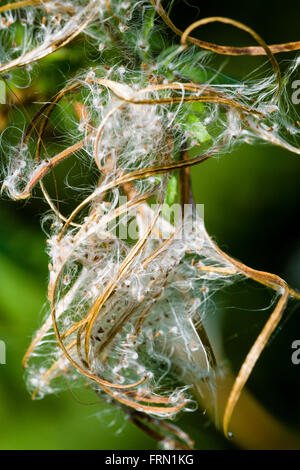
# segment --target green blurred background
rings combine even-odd
[[[27,202],[15,203],[4,198],[0,199],[0,339],[5,341],[7,346],[7,364],[0,367],[0,449],[155,449],[156,444],[133,426],[125,423],[121,413],[104,404],[86,405],[78,403],[68,391],[32,403],[25,386],[21,360],[33,334],[40,323],[46,298],[48,260],[45,251],[45,237],[40,227],[40,220],[46,208],[38,197]],[[300,209],[300,158],[283,150],[264,144],[250,146],[242,145],[229,154],[206,162],[192,171],[193,185],[196,202],[205,204],[205,220],[208,231],[228,253],[255,268],[276,273],[284,278],[295,288],[300,289],[300,231],[298,220]],[[263,354],[249,381],[248,388],[275,417],[300,434],[300,367],[291,363],[291,343],[300,337],[300,307],[291,301],[282,326]],[[249,348],[259,332],[270,311],[269,307],[272,296],[268,290],[250,282],[243,282],[218,294],[212,314],[212,320],[220,333],[229,364],[237,372]],[[211,15],[228,16],[246,23],[263,36],[267,43],[299,40],[299,22],[300,6],[289,0],[279,5],[271,1],[227,2],[218,7],[212,2],[208,6],[199,1],[175,1],[172,19],[182,29],[197,18]],[[30,90],[22,95],[23,105],[38,98],[48,99],[64,85],[66,77],[75,75],[78,70],[89,66],[95,55],[84,48],[80,39],[41,62],[35,72]],[[183,415],[179,422],[196,441],[196,449],[224,449],[234,447],[209,422],[207,418],[200,412]],[[200,38],[231,45],[253,44],[246,35],[227,26],[211,25],[196,33]],[[227,58],[223,72],[239,80],[264,62],[262,58]],[[18,107],[9,111],[1,105],[2,130],[14,112],[14,120],[20,111]],[[87,391],[76,391],[78,398],[86,403],[95,401],[94,393]],[[294,54],[279,56],[283,69]],[[217,58],[216,67],[222,62]]]

